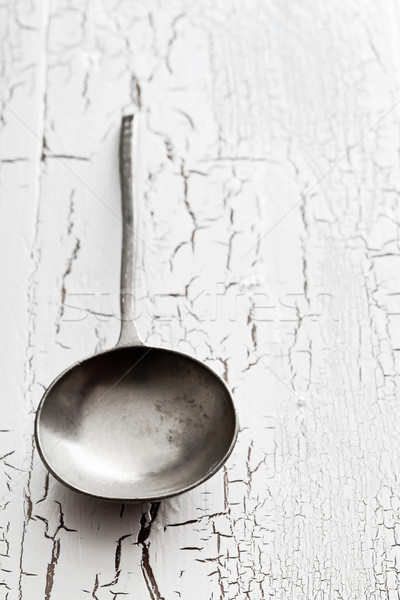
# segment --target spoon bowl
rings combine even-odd
[[[36,420],[36,437],[42,459],[51,473],[65,485],[91,496],[122,501],[158,500],[189,490],[214,474],[231,453],[236,437],[236,418],[230,393],[222,379],[198,361],[178,352],[147,347],[136,346],[115,349],[92,357],[71,367],[54,381],[47,391],[38,410]]]
[[[111,350],[87,359],[71,367],[54,381],[43,398],[36,417],[36,437],[41,457],[51,473],[64,484],[87,495],[110,500],[124,501],[159,500],[188,490],[212,476],[231,453],[236,437],[236,418],[230,393],[223,380],[200,362],[178,352],[143,346],[134,346]]]

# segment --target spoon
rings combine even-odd
[[[137,128],[136,117],[130,115],[122,119],[120,139],[120,168],[123,226],[121,279],[121,332],[116,348],[95,355],[73,365],[56,378],[44,394],[37,411],[35,425],[35,438],[40,457],[51,474],[67,487],[91,497],[126,502],[161,500],[184,492],[204,482],[218,471],[232,452],[237,437],[238,423],[231,394],[223,380],[203,363],[183,353],[144,345],[130,316],[133,314],[135,258],[134,235],[134,198],[132,180],[132,149]]]

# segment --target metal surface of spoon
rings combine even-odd
[[[203,363],[179,352],[145,346],[139,337],[133,320],[129,320],[132,310],[135,265],[134,222],[134,202],[132,180],[132,152],[135,124],[133,115],[122,119],[120,142],[120,165],[123,229],[121,280],[121,335],[115,348],[95,355],[72,366],[55,379],[42,398],[36,415],[35,434],[38,451],[46,467],[59,481],[78,492],[102,499],[129,502],[145,500],[160,500],[186,491],[207,480],[224,464],[235,444],[238,427],[232,396],[224,381]]]

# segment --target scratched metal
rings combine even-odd
[[[137,150],[137,117],[129,115],[122,118],[120,138],[120,169],[123,224],[121,272],[121,333],[116,348],[99,354],[76,364],[62,373],[47,390],[39,406],[35,423],[36,443],[43,462],[58,480],[74,490],[91,497],[122,502],[154,501],[164,499],[187,491],[207,480],[219,470],[230,456],[237,438],[238,424],[231,394],[223,380],[198,360],[174,351],[149,347],[143,344],[132,317],[135,313],[136,238],[134,229],[137,225],[135,217],[137,200],[134,193],[136,182],[132,176],[134,155]]]

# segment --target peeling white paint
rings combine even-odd
[[[1,422],[0,437],[0,599],[44,598],[49,600],[129,598],[218,600],[301,599],[392,600],[400,597],[399,393],[400,342],[399,141],[399,8],[395,2],[291,3],[175,0],[168,3],[25,1],[1,6],[0,237]],[[199,357],[225,377],[234,392],[241,424],[238,444],[225,469],[199,488],[159,506],[121,506],[85,499],[62,487],[47,475],[32,444],[34,413],[44,389],[59,372],[79,358],[114,344],[118,333],[118,298],[121,231],[117,152],[120,117],[131,106],[143,114],[140,167],[138,326],[147,343],[175,348]]]

